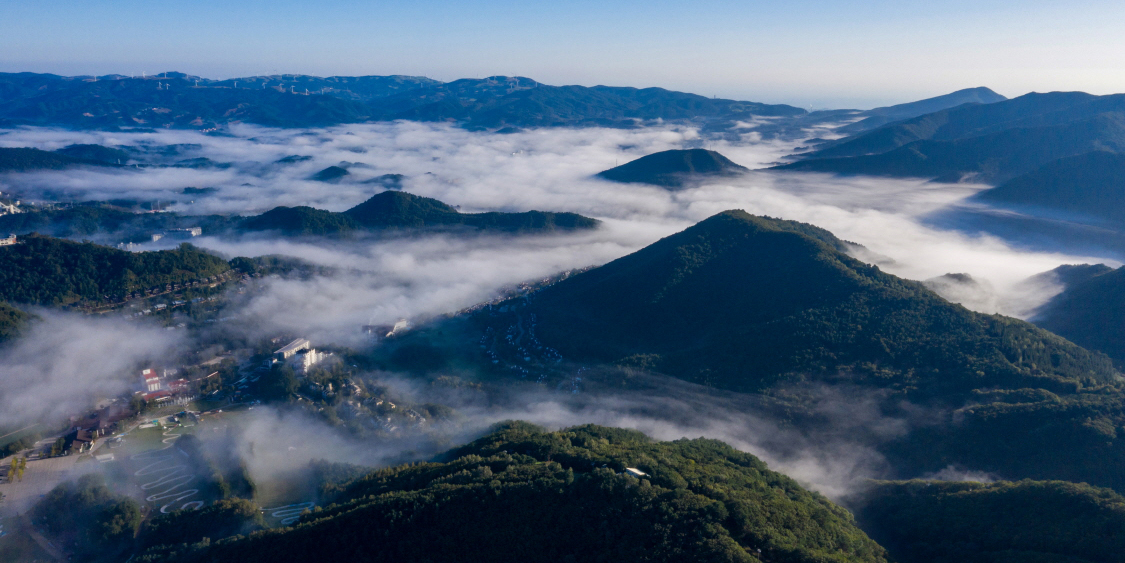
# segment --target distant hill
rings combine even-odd
[[[230,269],[226,261],[185,244],[174,250],[134,253],[89,243],[82,243],[36,235],[20,237],[18,244],[0,247],[0,299],[12,302],[52,306],[70,305],[76,303],[96,303],[117,300],[130,293],[158,287],[163,289],[166,284],[181,284],[221,274]]]
[[[56,153],[75,158],[91,161],[95,161],[110,164],[124,165],[131,159],[131,155],[124,150],[95,144],[73,144],[55,151]]]
[[[349,175],[350,174],[347,169],[340,166],[331,166],[317,172],[317,173],[310,177],[311,180],[323,182],[336,182]]]
[[[62,125],[81,128],[166,127],[206,129],[237,121],[280,127],[306,127],[379,120],[456,121],[473,128],[564,126],[636,127],[636,120],[743,119],[753,116],[800,116],[807,112],[797,107],[711,98],[656,88],[549,86],[527,78],[497,76],[444,83],[420,77],[316,77],[297,75],[247,77],[218,81],[172,72],[144,78],[112,77],[94,81],[92,77],[64,77],[46,74],[0,73],[0,119],[13,124]]]
[[[919,140],[882,153],[846,157],[818,158],[816,152],[807,159],[773,168],[781,170],[836,173],[840,174],[930,178],[949,182],[970,181],[986,183],[999,183],[1033,171],[1042,166],[1062,158],[1100,150],[1125,151],[1125,113],[1108,113],[1095,116],[1087,120],[1034,128],[1016,128],[951,140]]]
[[[1125,229],[1125,154],[1102,151],[1095,151],[1052,161],[1033,171],[1010,180],[994,188],[981,192],[975,196],[977,200],[999,206],[1028,210],[1041,214],[1090,220],[1101,220],[1118,228]]]
[[[1125,267],[1114,270],[1104,266],[1099,267],[1087,266],[1086,275],[1069,280],[1064,291],[1050,300],[1041,308],[1033,319],[1035,323],[1089,349],[1098,350],[1107,354],[1120,366],[1125,366],[1125,308]]]
[[[306,206],[290,207],[278,206],[260,215],[245,218],[239,225],[239,229],[246,231],[277,231],[290,236],[302,236],[315,235],[319,236],[344,234],[356,230],[360,226],[345,214],[316,209]]]
[[[78,158],[63,154],[31,148],[0,148],[0,172],[20,172],[49,169],[60,169],[80,165],[103,165],[103,162]]]
[[[843,139],[822,144],[818,150],[800,155],[802,160],[776,169],[856,174],[934,178],[951,181],[966,179],[983,182],[1001,183],[1034,170],[1053,161],[1094,151],[1122,152],[1125,148],[1125,95],[1096,96],[1075,92],[1057,92],[1046,94],[1030,94],[1009,100],[986,104],[967,104],[891,124]]]
[[[1120,561],[1125,550],[1125,498],[1109,490],[1062,481],[1028,481],[991,483],[923,481],[889,482],[875,482],[856,511],[859,524],[886,548],[894,560],[927,563],[963,562],[967,563],[1030,562],[1057,563],[1084,563]]]
[[[277,207],[261,215],[244,219],[238,228],[245,231],[275,230],[292,235],[337,235],[359,230],[442,228],[466,227],[481,230],[516,232],[544,232],[595,228],[599,221],[576,214],[533,211],[518,213],[506,213],[494,212],[465,214],[438,200],[418,196],[395,190],[387,190],[342,213],[319,210],[308,207]]]
[[[807,380],[876,386],[926,400],[940,397],[959,404],[972,389],[1039,387],[1051,381],[1071,381],[1091,385],[1116,381],[1118,376],[1107,357],[1087,351],[1024,321],[979,314],[949,303],[920,284],[886,274],[843,253],[849,247],[826,231],[809,225],[728,211],[601,267],[571,277],[536,293],[533,300],[511,302],[511,313],[482,312],[477,317],[497,334],[504,334],[509,325],[535,316],[537,340],[572,361],[634,365],[717,388],[754,392]]]
[[[342,561],[393,562],[403,561],[548,562],[640,561],[677,563],[779,561],[802,563],[837,561],[880,563],[886,561],[884,550],[856,528],[849,513],[783,475],[769,470],[760,460],[717,441],[703,439],[656,442],[635,431],[585,425],[551,433],[525,423],[505,423],[490,435],[444,454],[439,461],[383,469],[342,486],[335,503],[304,517],[299,524],[217,542],[206,542],[146,553],[140,562],[296,562],[321,560],[326,550]],[[639,478],[622,474],[629,466],[643,473]]]
[[[968,103],[983,104],[995,103],[1008,99],[985,87],[977,87],[960,90],[947,94],[917,101],[863,111],[861,115],[866,117],[859,121],[840,128],[839,131],[851,134],[872,129],[892,122],[911,118],[939,111]]]
[[[597,174],[600,178],[623,183],[645,183],[670,188],[680,188],[686,184],[708,178],[737,176],[750,170],[731,161],[718,152],[702,149],[690,149],[686,150],[668,150],[651,154]]]

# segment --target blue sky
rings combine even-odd
[[[999,0],[920,2],[797,0],[787,2],[714,0],[678,1],[587,0],[549,2],[417,0],[412,1],[178,0],[0,0],[0,71],[30,71],[66,74],[146,73],[175,70],[216,78],[267,73],[299,73],[321,75],[403,74],[424,75],[442,80],[503,74],[528,76],[549,84],[656,86],[733,98],[816,107],[868,107],[922,98],[966,87],[987,86],[1010,97],[1032,91],[1081,90],[1099,94],[1125,92],[1125,3],[1079,0],[1063,3]]]

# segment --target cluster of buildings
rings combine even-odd
[[[17,200],[14,201],[3,196],[3,192],[0,192],[0,216],[11,214],[15,214],[23,212],[24,210],[20,208],[21,201]]]
[[[141,390],[136,393],[147,402],[151,402],[159,405],[190,393],[192,389],[192,381],[178,376],[178,370],[165,370],[158,374],[154,369],[146,368],[141,371],[140,377],[142,382]],[[199,379],[203,379],[217,375],[216,372]]]
[[[15,245],[17,242],[17,236],[14,234],[10,234],[5,238],[0,238],[0,246],[4,246]]]

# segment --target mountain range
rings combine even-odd
[[[839,140],[823,143],[812,152],[801,154],[799,161],[774,167],[781,170],[928,178],[946,181],[1005,182],[1057,160],[1099,150],[1121,152],[1125,145],[1125,95],[1096,96],[1077,92],[1054,92],[1045,94],[1032,93],[1012,99],[985,104],[967,104],[886,125]]]
[[[458,121],[472,128],[567,126],[635,127],[637,121],[705,119],[731,120],[762,116],[800,116],[807,112],[797,107],[712,98],[656,88],[549,86],[527,78],[497,76],[480,79],[462,79],[447,83],[416,77],[309,77],[294,75],[241,78],[217,81],[172,72],[157,76],[139,78],[116,75],[100,77],[65,77],[47,74],[0,73],[0,126],[27,125],[57,125],[90,129],[164,127],[211,129],[227,123],[244,122],[277,127],[305,127],[371,121],[409,120],[422,121]]]
[[[1056,270],[1059,280],[1066,288],[1040,308],[1033,319],[1035,323],[1089,349],[1103,352],[1112,357],[1118,366],[1125,366],[1125,325],[1122,321],[1125,316],[1125,267],[1112,269],[1105,265],[1063,266]]]

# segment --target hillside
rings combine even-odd
[[[440,201],[395,190],[387,190],[342,213],[319,210],[308,207],[278,207],[263,214],[245,219],[238,228],[245,231],[276,230],[288,235],[339,235],[359,230],[438,228],[471,228],[484,231],[528,232],[544,232],[595,228],[599,221],[575,214],[532,211],[517,213],[489,212],[485,213],[465,214]]]
[[[12,302],[56,306],[78,303],[96,303],[118,300],[128,294],[172,284],[181,284],[221,274],[230,268],[225,261],[186,244],[175,250],[133,253],[88,243],[80,243],[36,235],[21,237],[17,245],[0,247],[0,299]]]
[[[733,162],[717,152],[703,149],[690,149],[688,150],[669,150],[647,155],[620,166],[598,173],[597,176],[612,181],[626,183],[646,183],[673,189],[682,187],[687,184],[710,178],[737,176],[749,170]]]
[[[663,562],[766,561],[814,562],[829,561],[884,562],[884,551],[855,527],[849,513],[769,468],[756,458],[713,440],[654,441],[637,432],[588,425],[551,433],[525,423],[507,423],[488,436],[449,452],[438,461],[383,469],[343,486],[336,503],[314,512],[292,527],[254,533],[244,538],[148,553],[137,561],[279,562],[320,560],[326,552],[342,560],[378,562],[402,561],[549,562],[642,561]],[[617,474],[632,466],[647,474],[639,478]]]
[[[1053,161],[1032,172],[1015,178],[996,187],[977,194],[976,199],[993,205],[1063,218],[1076,218],[1080,220],[1100,220],[1108,225],[1125,229],[1125,155],[1103,151],[1094,151]]]
[[[636,120],[745,119],[751,116],[800,116],[806,112],[796,107],[711,98],[656,88],[549,86],[527,78],[495,76],[482,79],[464,79],[446,83],[419,77],[390,76],[340,77],[323,78],[297,75],[247,77],[218,81],[172,72],[155,77],[135,78],[116,76],[94,81],[79,77],[24,73],[0,73],[0,117],[14,124],[59,125],[82,128],[149,127],[208,128],[238,121],[278,127],[308,127],[375,120],[456,121],[473,128],[560,126],[636,127]]]
[[[923,481],[891,482],[878,482],[867,492],[857,513],[857,519],[869,534],[887,548],[894,560],[916,563],[993,563],[1000,562],[1087,563],[1125,560],[1125,498],[1108,490],[1087,485],[1055,481],[1000,482],[991,484]]]
[[[1003,101],[1007,98],[985,87],[978,87],[959,90],[948,94],[911,102],[867,110],[860,113],[865,118],[840,128],[839,131],[851,134],[872,129],[893,122],[936,112],[968,103],[979,104],[987,104]]]
[[[918,396],[959,396],[977,387],[1040,387],[1061,380],[1093,384],[1118,378],[1107,357],[1087,351],[1017,319],[979,314],[949,303],[919,284],[894,277],[845,255],[846,244],[820,228],[728,210],[625,257],[543,289],[525,305],[513,303],[521,320],[536,316],[538,339],[572,361],[636,364],[694,382],[737,391],[762,391],[784,383],[809,380],[866,384]],[[500,335],[514,321],[512,314],[480,317]]]
[[[971,180],[992,183],[1001,183],[1034,170],[1053,161],[1094,151],[1122,152],[1125,148],[1125,95],[1095,96],[1078,92],[1055,92],[1044,94],[1033,93],[1008,100],[985,104],[967,104],[896,122],[842,139],[821,144],[818,150],[802,154],[800,161],[775,168],[782,170],[935,178],[945,181]]]
[[[1089,119],[1050,126],[1015,128],[950,140],[923,139],[883,152],[856,156],[820,157],[820,153],[813,153],[805,160],[773,168],[777,170],[836,173],[840,174],[930,178],[948,182],[969,181],[989,183],[999,183],[1033,171],[1056,160],[1094,151],[1125,151],[1125,113],[1107,113],[1094,116]],[[822,151],[830,153],[841,146]]]
[[[1106,353],[1120,366],[1125,366],[1125,325],[1122,321],[1125,317],[1125,267],[1114,270],[1106,270],[1068,283],[1064,291],[1053,298],[1040,309],[1033,321],[1037,324],[1089,349]]]
[[[132,158],[130,154],[124,150],[95,144],[73,144],[55,151],[56,153],[75,158],[92,161],[121,165],[125,164]]]
[[[12,306],[4,301],[0,301],[0,344],[18,335],[26,322],[30,320],[31,316],[19,309]]]
[[[21,172],[48,169],[60,169],[80,165],[101,165],[105,163],[65,155],[60,153],[31,148],[0,148],[0,172]]]

